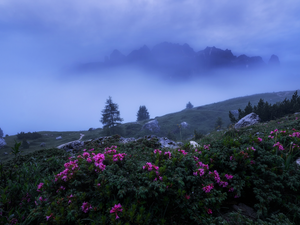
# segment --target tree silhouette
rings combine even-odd
[[[194,107],[189,101],[186,105],[186,109],[192,109]]]
[[[120,117],[120,113],[118,110],[118,105],[112,102],[112,100],[110,96],[109,95],[109,99],[107,99],[105,108],[106,109],[102,110],[102,117],[100,121],[104,126],[102,127],[105,128],[114,128],[116,125],[121,124],[116,121],[123,121],[122,117],[121,119]]]
[[[148,111],[146,107],[144,106],[140,106],[138,111],[137,114],[137,121],[140,121],[145,120],[150,118],[149,112]]]

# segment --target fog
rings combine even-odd
[[[300,30],[299,7],[298,1],[247,1],[213,1],[205,2],[193,0],[162,1],[156,2],[148,0],[140,1],[126,0],[103,3],[91,0],[86,1],[66,0],[56,2],[50,1],[2,0],[0,4],[0,106],[0,127],[6,135],[14,135],[20,132],[49,131],[78,131],[101,127],[101,113],[109,96],[117,103],[124,123],[136,121],[136,115],[140,105],[146,105],[151,118],[183,110],[189,101],[196,107],[237,97],[261,93],[283,91],[294,91],[299,89]],[[276,54],[280,60],[280,69],[269,71],[256,71],[243,73],[225,70],[219,70],[203,76],[195,76],[187,80],[180,82],[165,78],[160,74],[134,68],[116,68],[109,71],[88,72],[81,74],[71,74],[67,70],[78,63],[103,62],[105,57],[110,55],[113,50],[117,49],[125,55],[145,44],[150,48],[163,41],[182,44],[187,43],[196,51],[202,50],[207,46],[215,46],[222,49],[230,49],[234,55],[261,56],[266,63],[272,54]]]

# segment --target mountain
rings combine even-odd
[[[198,76],[217,69],[234,69],[246,71],[272,67],[280,65],[278,56],[272,55],[268,63],[265,63],[260,56],[248,56],[244,54],[236,56],[228,49],[224,50],[214,47],[207,47],[203,50],[197,52],[186,43],[182,45],[167,42],[163,42],[156,45],[151,49],[145,45],[138,49],[132,51],[126,56],[116,49],[111,53],[110,57],[106,57],[104,62],[86,63],[76,67],[77,71],[85,72],[93,70],[109,69],[115,67],[128,66],[138,66],[143,69],[162,73],[169,77],[170,76],[180,78],[188,77],[192,75]]]

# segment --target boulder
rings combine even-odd
[[[247,115],[237,122],[234,127],[236,128],[234,129],[238,129],[244,127],[245,127],[256,124],[257,123],[259,123],[260,119],[258,115],[254,113],[251,113]]]
[[[55,140],[59,140],[63,138],[60,136],[55,138],[57,139]]]
[[[4,139],[2,138],[0,138],[0,149],[6,145],[6,143]]]
[[[40,144],[40,147],[45,147],[45,143],[44,142]]]
[[[125,138],[121,137],[119,142],[122,143],[127,143],[136,141],[141,139],[145,139],[149,140],[153,138],[157,138],[158,140],[158,142],[161,146],[161,148],[179,148],[184,144],[180,142],[175,142],[165,137],[158,137],[154,135],[149,135],[142,138],[134,139],[136,138]]]
[[[142,128],[143,129],[147,129],[151,131],[151,132],[155,132],[156,133],[160,131],[160,128],[157,120],[156,119],[151,121],[150,121],[145,124],[144,125]]]
[[[192,147],[195,148],[200,146],[197,142],[193,141],[190,141],[190,145],[194,146]]]
[[[84,147],[84,141],[83,141],[75,140],[77,141],[70,142],[61,147],[62,149],[66,150],[73,149],[78,150]]]
[[[183,122],[180,124],[183,129],[184,127],[184,129],[188,127],[189,125],[187,122]]]

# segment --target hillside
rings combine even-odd
[[[265,93],[239,97],[220,102],[210,104],[202,106],[198,106],[191,109],[185,109],[181,111],[153,118],[157,120],[160,127],[160,132],[155,133],[148,130],[142,130],[143,125],[152,119],[146,121],[126,123],[122,124],[120,128],[120,135],[124,137],[133,137],[137,138],[152,134],[161,137],[168,137],[173,140],[180,141],[193,138],[194,130],[203,134],[209,133],[215,130],[215,123],[218,117],[221,117],[225,125],[220,129],[227,127],[230,123],[228,114],[230,110],[244,109],[250,100],[252,106],[257,104],[260,99],[267,101],[272,104],[283,101],[285,98],[290,99],[295,91],[284,91],[282,92]],[[58,132],[43,131],[37,132],[42,135],[42,138],[32,140],[28,140],[30,147],[27,149],[23,149],[23,154],[31,153],[41,149],[40,144],[45,143],[45,148],[55,148],[60,145],[69,142],[77,140],[80,138],[80,133],[86,135],[81,139],[84,141],[97,138],[103,136],[107,136],[103,129],[99,128],[91,131],[80,131],[76,132],[72,131]],[[21,142],[17,139],[17,135],[4,137],[7,144],[4,148],[0,149],[0,160],[5,161],[9,160],[13,157],[10,153],[11,149],[14,145],[14,140]],[[178,126],[184,121],[190,125],[185,129]],[[59,141],[55,138],[59,136],[63,137]]]

